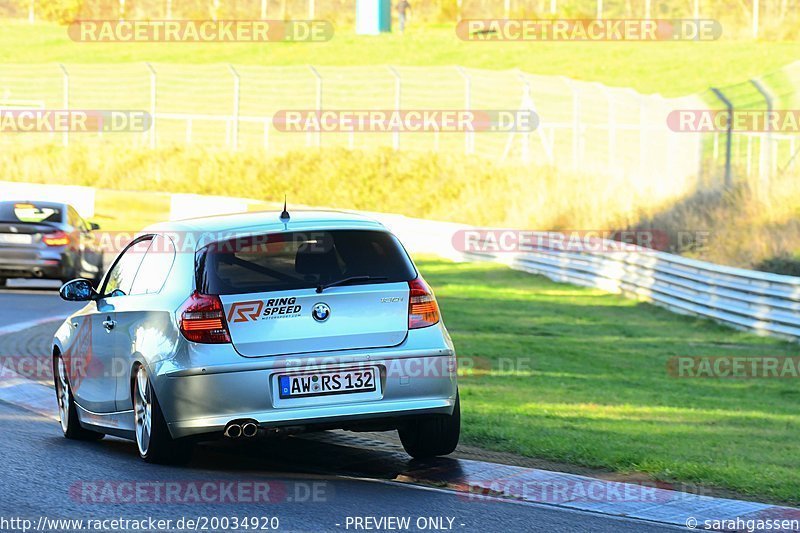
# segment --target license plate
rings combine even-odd
[[[374,367],[354,370],[328,371],[324,372],[280,375],[278,379],[280,399],[341,394],[376,391],[377,372]]]
[[[0,244],[32,244],[33,240],[31,235],[27,234],[8,234],[0,233]]]

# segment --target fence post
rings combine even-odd
[[[550,14],[555,15],[557,12],[557,0],[550,0]]]
[[[524,84],[523,91],[522,110],[530,112],[532,111],[532,100],[530,83],[521,75],[520,76]],[[524,164],[530,164],[530,132],[525,130],[522,134],[521,156]]]
[[[317,112],[321,114],[323,103],[323,81],[321,76],[317,70],[313,66],[309,65],[309,69],[310,69],[315,78],[317,83],[316,98],[316,108]],[[321,129],[317,131],[316,140],[316,146],[321,148]]]
[[[70,107],[70,77],[68,72],[66,68],[63,64],[58,64],[62,72],[63,86],[63,98],[62,103],[64,110],[68,110]],[[62,146],[69,146],[69,132],[65,130],[62,134]]]
[[[581,163],[581,140],[582,136],[581,131],[580,106],[579,91],[572,80],[564,76],[560,76],[561,80],[567,85],[572,94],[573,100],[573,128],[572,163],[573,170],[579,170]]]
[[[463,79],[465,83],[465,111],[471,111],[471,77],[463,68],[457,65],[456,69]],[[474,132],[466,131],[465,134],[465,154],[468,155],[474,153]]]
[[[504,17],[506,20],[510,18],[511,3],[510,0],[505,0],[504,3]]]
[[[233,66],[229,64],[228,67],[233,76],[234,86],[233,113],[233,123],[232,138],[233,150],[237,151],[239,147],[239,137],[240,115],[240,91],[241,79],[239,74]]]
[[[308,10],[309,16],[308,15],[309,20],[314,20],[315,18],[315,0],[309,0]]]
[[[388,66],[389,71],[393,74],[395,81],[395,111],[399,114],[401,109],[402,81],[401,76],[393,66]],[[393,133],[393,150],[399,150],[400,146],[400,132],[398,128]]]
[[[718,88],[711,87],[711,90],[724,105],[726,106],[728,114],[728,121],[726,131],[726,137],[725,174],[724,183],[726,187],[731,187],[732,183],[731,168],[732,133],[733,115],[733,105]]]
[[[772,137],[772,133],[770,129],[770,122],[768,119],[765,123],[765,135],[759,137],[759,188],[758,193],[762,200],[766,199],[766,194],[770,187],[772,166],[770,161],[771,155]],[[767,110],[767,116],[771,117],[774,105],[774,99],[772,95],[760,81],[754,78],[749,81],[763,97],[765,101]]]
[[[603,10],[604,12],[603,0],[597,0],[597,12],[596,17],[598,20],[603,19]]]
[[[701,0],[694,0],[693,7],[693,13],[695,21],[699,20],[700,16],[700,10],[699,1]]]
[[[267,0],[261,0],[261,9],[260,18],[263,20],[267,18]]]
[[[155,149],[157,144],[157,131],[156,126],[157,122],[156,117],[157,91],[157,75],[155,70],[149,62],[144,63],[150,72],[150,111],[151,115],[150,136],[149,142],[151,149]]]
[[[34,24],[35,22],[35,0],[30,0],[29,4],[28,15],[28,20],[29,24]]]
[[[125,0],[119,0],[119,20],[121,21],[125,20]]]
[[[600,83],[593,83],[604,95],[608,104],[608,156],[608,169],[610,174],[614,174],[616,170],[616,149],[617,141],[616,110],[613,96],[609,88]]]
[[[166,19],[171,21],[172,17],[172,0],[166,0]]]
[[[651,0],[646,0],[645,3],[645,16],[644,18],[648,20],[651,18]]]

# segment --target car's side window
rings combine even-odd
[[[171,239],[161,236],[156,236],[149,248],[139,269],[130,292],[131,295],[148,294],[152,294],[160,292],[166,281],[172,267],[175,257],[175,247]]]
[[[152,241],[152,236],[141,240],[128,247],[118,259],[107,276],[102,293],[105,296],[120,296],[129,295],[138,270]]]
[[[68,206],[67,211],[67,223],[76,229],[80,229],[80,217],[77,212],[72,206]]]

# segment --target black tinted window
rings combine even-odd
[[[356,276],[367,276],[378,279],[350,282],[355,283],[372,283],[410,281],[416,277],[416,272],[404,250],[395,237],[385,232],[356,230],[334,230],[276,234],[219,242],[203,248],[197,255],[197,284],[200,291],[207,294],[240,294],[254,292],[267,292],[315,287],[321,284]]]
[[[61,206],[45,203],[17,202],[0,202],[0,221],[7,222],[40,223],[44,222],[49,223],[62,223],[63,219]]]

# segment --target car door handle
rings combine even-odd
[[[103,324],[104,328],[108,331],[110,331],[115,328],[116,322],[110,319],[110,318],[103,321]]]

